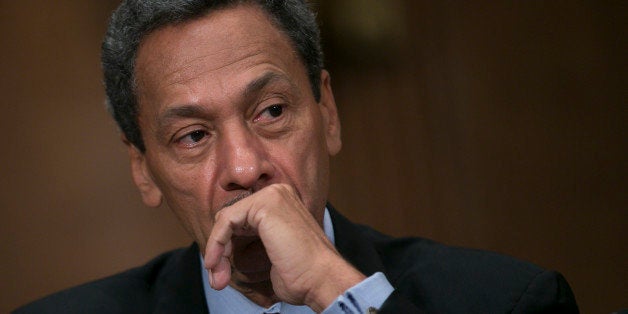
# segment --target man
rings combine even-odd
[[[115,118],[123,132],[131,162],[132,175],[145,204],[158,207],[165,200],[196,241],[189,249],[169,252],[136,269],[75,288],[70,289],[23,307],[17,312],[154,313],[357,313],[526,312],[578,312],[572,292],[561,275],[498,254],[447,247],[422,239],[391,239],[370,229],[352,224],[326,203],[329,183],[329,158],[341,149],[340,124],[327,70],[323,70],[318,29],[313,15],[303,1],[157,1],[133,1],[124,1],[113,16],[103,47],[103,63],[108,99]]]

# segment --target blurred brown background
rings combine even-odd
[[[607,313],[628,306],[628,204],[626,194],[626,28],[628,1],[494,1],[332,0],[318,2],[327,57],[343,125],[344,150],[333,162],[331,202],[349,217],[394,235],[413,235],[429,237],[445,243],[500,251],[563,272],[572,286],[583,313]],[[125,152],[113,123],[106,113],[99,64],[99,47],[108,16],[119,1],[46,0],[0,1],[0,91],[2,95],[0,186],[1,232],[0,313],[57,290],[139,265],[166,249],[186,245],[191,241],[167,208],[145,209],[130,179]]]

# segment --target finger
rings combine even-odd
[[[211,277],[210,284],[213,289],[220,290],[224,289],[228,285],[230,281],[231,273],[231,264],[228,257],[222,256],[219,260],[217,266],[210,270],[210,275]]]
[[[240,225],[244,225],[244,223],[240,217],[242,214],[236,209],[228,208],[224,208],[216,217],[206,244],[205,253],[205,267],[209,269],[214,267],[219,263],[221,256],[229,256],[231,253],[230,249],[226,253],[228,244],[229,244],[234,233],[234,229]]]
[[[241,229],[249,224],[246,220],[247,214],[246,208],[236,207],[229,207],[223,209],[221,213],[216,218],[206,245],[204,265],[209,271],[210,275],[210,285],[215,289],[220,290],[227,286],[230,280],[231,274],[231,264],[229,260],[232,253],[232,243],[231,239],[236,230]]]
[[[227,248],[230,242],[230,239],[225,243],[221,243],[217,240],[212,239],[210,234],[210,238],[208,241],[205,252],[204,263],[205,268],[212,269],[217,266],[220,261],[220,258],[226,254]]]
[[[211,254],[212,257],[218,257],[216,262],[210,261],[208,253],[206,252],[204,267],[208,269],[210,286],[215,289],[219,290],[223,289],[227,285],[230,280],[231,272],[230,262],[229,258],[232,253],[232,243],[230,240],[226,245],[222,246],[216,246],[217,250]]]

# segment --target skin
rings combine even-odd
[[[318,103],[314,99],[304,66],[287,37],[276,28],[259,8],[247,4],[218,11],[192,21],[161,28],[148,35],[141,43],[136,60],[137,95],[139,104],[139,122],[146,148],[145,154],[127,142],[133,178],[146,205],[159,206],[164,199],[204,252],[205,266],[210,272],[210,282],[213,288],[220,289],[230,285],[258,304],[267,307],[280,300],[295,304],[306,304],[316,311],[322,311],[339,295],[366,277],[341,258],[321,229],[329,182],[329,157],[338,153],[341,147],[339,120],[328,73],[322,70],[321,98]]]

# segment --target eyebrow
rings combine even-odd
[[[176,120],[180,118],[205,118],[209,116],[209,112],[203,107],[199,105],[193,104],[187,104],[170,108],[169,108],[161,115],[157,119],[157,127],[156,134],[158,138],[164,138],[166,134],[167,127],[171,122],[172,120]]]
[[[250,82],[245,88],[243,94],[245,99],[249,98],[266,87],[266,86],[276,82],[284,82],[290,85],[290,90],[294,91],[298,90],[295,85],[286,75],[275,72],[266,72],[266,73]]]
[[[158,121],[158,125],[162,126],[166,124],[170,120],[178,118],[192,118],[207,117],[209,114],[205,108],[199,105],[191,104],[183,105],[167,109],[164,114],[159,117]]]
[[[180,118],[197,118],[208,119],[211,115],[205,107],[197,104],[183,104],[185,105],[176,106],[169,108],[162,114],[158,117],[158,133],[161,133],[172,120],[176,120]],[[267,72],[247,84],[243,91],[244,99],[249,99],[269,85],[278,82],[287,83],[292,91],[298,91],[295,84],[285,75],[277,72]]]

